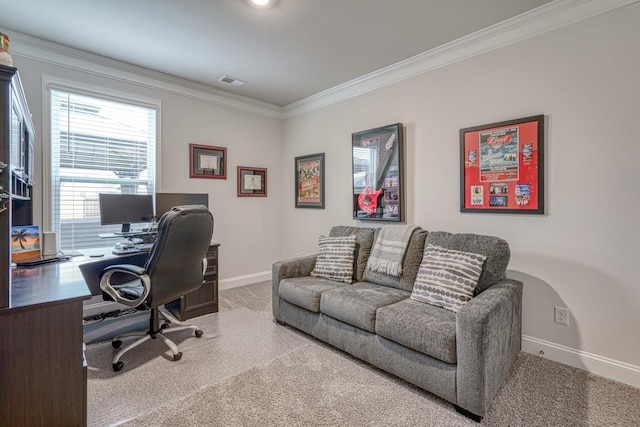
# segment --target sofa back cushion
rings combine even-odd
[[[506,271],[510,258],[510,251],[508,243],[504,240],[495,236],[491,236],[472,234],[455,234],[447,232],[437,231],[429,233],[426,239],[426,245],[431,244],[449,249],[477,254],[486,256],[483,269],[477,284],[474,295],[476,295],[480,293],[505,277]]]
[[[364,280],[363,279],[364,270],[371,252],[377,229],[373,228],[346,226],[335,226],[330,230],[329,237],[342,237],[354,235],[356,236],[356,243],[354,256],[353,275],[353,281],[355,282]]]
[[[376,284],[395,288],[411,292],[416,278],[423,255],[424,247],[428,232],[421,228],[417,228],[414,232],[409,242],[403,261],[403,272],[401,277],[394,277],[373,271],[367,268],[364,272],[364,280]]]

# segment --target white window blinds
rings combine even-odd
[[[84,94],[51,89],[51,210],[52,230],[57,232],[60,251],[105,246],[112,244],[99,238],[98,234],[120,231],[118,226],[100,226],[98,193],[111,193],[154,194],[156,143],[156,107],[142,106],[138,103],[112,100]]]

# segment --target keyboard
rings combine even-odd
[[[66,256],[57,256],[59,257],[46,258],[34,260],[16,262],[16,265],[21,267],[30,266],[35,266],[61,261],[65,261],[71,258],[72,257]]]
[[[116,247],[112,250],[112,254],[117,255],[123,255],[142,252],[148,252],[154,244],[140,244],[130,247]]]

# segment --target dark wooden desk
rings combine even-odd
[[[9,308],[0,309],[0,342],[3,348],[0,354],[0,372],[2,388],[0,395],[0,421],[1,425],[22,426],[38,425],[59,426],[85,426],[87,418],[86,395],[87,391],[86,368],[84,361],[82,321],[82,301],[91,297],[90,293],[77,267],[78,260],[70,260],[28,268],[14,268],[11,273],[12,279]]]
[[[82,321],[83,315],[83,301],[91,298],[91,293],[79,268],[83,263],[135,263],[140,254],[112,255],[109,249],[82,250],[88,255],[35,267],[13,268],[11,274],[12,279],[9,308],[0,309],[0,387],[0,425],[21,426],[43,425],[52,426],[85,426],[87,422],[87,379],[84,358]],[[203,287],[169,304],[172,311],[180,320],[218,311],[218,244],[213,243],[209,249],[207,256],[209,262]],[[90,258],[90,253],[103,253],[101,258]]]

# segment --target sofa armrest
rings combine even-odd
[[[457,405],[483,418],[515,361],[521,348],[522,308],[522,282],[510,279],[504,279],[475,297],[458,311],[456,319],[457,371]]]
[[[315,265],[317,254],[283,260],[275,262],[272,267],[272,307],[273,315],[276,320],[281,320],[280,316],[279,297],[279,285],[280,281],[287,278],[304,277],[309,276]]]

